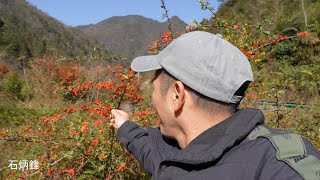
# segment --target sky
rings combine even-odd
[[[26,0],[31,4],[51,16],[63,23],[69,26],[74,26],[94,24],[113,16],[140,15],[162,22],[167,21],[161,18],[165,11],[161,7],[161,0]],[[195,20],[200,21],[204,18],[209,18],[211,14],[208,10],[203,11],[198,0],[165,0],[166,7],[169,11],[168,13],[170,17],[176,15],[186,23],[191,24],[191,20]],[[217,0],[207,0],[216,10],[218,6]]]

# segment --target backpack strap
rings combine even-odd
[[[279,161],[283,161],[293,169],[305,179],[309,180],[320,180],[320,160],[314,156],[306,154],[306,149],[303,141],[300,135],[292,133],[272,133],[265,127],[259,124],[247,137],[250,141],[260,137],[266,138],[271,142],[276,151],[276,157]]]

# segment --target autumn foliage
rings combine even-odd
[[[56,113],[41,116],[37,121],[20,129],[19,131],[14,133],[7,130],[2,131],[0,135],[3,139],[22,142],[29,142],[24,144],[26,148],[37,147],[42,147],[35,154],[36,159],[40,162],[40,169],[37,171],[27,171],[20,173],[19,177],[42,176],[59,178],[66,177],[74,177],[78,176],[113,179],[111,178],[138,177],[142,175],[135,170],[140,168],[128,152],[124,150],[115,137],[115,132],[108,124],[111,109],[116,108],[121,108],[124,104],[131,106],[138,104],[144,99],[141,95],[139,84],[141,77],[133,73],[132,69],[127,69],[121,66],[116,66],[112,68],[103,68],[110,75],[108,80],[101,82],[79,82],[79,77],[81,70],[79,66],[68,64],[64,67],[47,57],[35,60],[35,66],[38,72],[45,74],[50,78],[54,78],[59,83],[59,97],[62,98],[62,94],[68,94],[77,100],[86,99],[79,107],[75,104]],[[143,108],[141,106],[131,110],[133,120],[142,125],[149,126],[157,124],[156,119],[155,112],[148,107]],[[19,172],[10,172],[10,177],[14,174],[19,174]],[[65,68],[72,66],[74,68]],[[53,88],[53,86],[47,88]]]
[[[24,123],[13,129],[8,125],[0,128],[0,140],[6,148],[21,153],[10,157],[18,159],[37,159],[40,163],[39,170],[13,171],[0,167],[0,178],[9,179],[25,178],[68,179],[146,179],[151,178],[124,148],[116,138],[116,131],[108,125],[111,109],[119,108],[128,112],[132,121],[147,127],[157,127],[158,123],[156,113],[150,105],[150,92],[143,91],[142,84],[148,81],[132,71],[129,67],[119,65],[98,63],[94,66],[87,66],[72,60],[63,60],[49,56],[44,56],[30,61],[30,67],[24,75],[24,86],[29,88],[20,87],[20,91],[25,90],[29,98],[17,100],[25,107],[32,109],[30,118]],[[263,109],[266,115],[266,121],[269,126],[281,128],[299,133],[309,138],[319,149],[320,145],[319,122],[319,113],[316,107],[319,103],[320,60],[318,56],[320,51],[318,33],[303,31],[290,35],[268,32],[257,25],[223,21],[213,14],[210,21],[196,22],[186,27],[186,32],[201,30],[219,34],[239,48],[248,58],[255,74],[255,80],[249,88],[241,107],[254,107]],[[148,54],[156,54],[185,32],[173,32],[169,31],[163,33],[161,38],[150,43]],[[0,82],[3,78],[10,86],[16,84],[9,81],[9,68],[4,64],[0,64]],[[212,10],[207,4],[202,1],[202,9]],[[4,159],[6,167],[9,159]],[[98,57],[99,62],[104,58]],[[6,117],[13,117],[10,113]],[[96,58],[91,57],[90,61]],[[13,110],[17,111],[18,107]]]

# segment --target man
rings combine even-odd
[[[122,143],[144,167],[148,171],[152,174],[152,179],[278,179],[303,179],[300,173],[283,161],[277,159],[281,155],[267,138],[252,138],[256,133],[264,122],[263,113],[257,109],[237,109],[249,84],[253,80],[253,76],[250,64],[241,51],[219,36],[206,32],[195,31],[182,35],[170,44],[162,51],[158,55],[137,57],[131,64],[132,69],[137,72],[156,70],[153,85],[152,103],[160,119],[160,128],[145,129],[130,121],[128,114],[121,110],[112,109],[113,118],[109,124],[118,129],[118,138]],[[305,141],[306,150],[316,162],[320,157],[319,153],[309,142]],[[294,156],[297,161],[306,157],[307,156]],[[310,169],[302,167],[304,175]],[[320,167],[316,165],[311,168],[313,170]],[[280,132],[277,130],[269,130],[273,132]],[[285,138],[285,134],[280,134]]]

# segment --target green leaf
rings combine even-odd
[[[194,26],[197,27],[199,26],[199,23],[195,20],[193,20]]]
[[[122,75],[125,79],[129,79],[128,76],[124,75]]]
[[[161,20],[165,19],[167,17],[165,13],[164,15],[163,13],[162,18]]]
[[[107,165],[102,165],[98,167],[98,171],[100,172],[104,170],[106,166]]]
[[[264,34],[269,35],[270,33],[270,31],[263,31]]]

